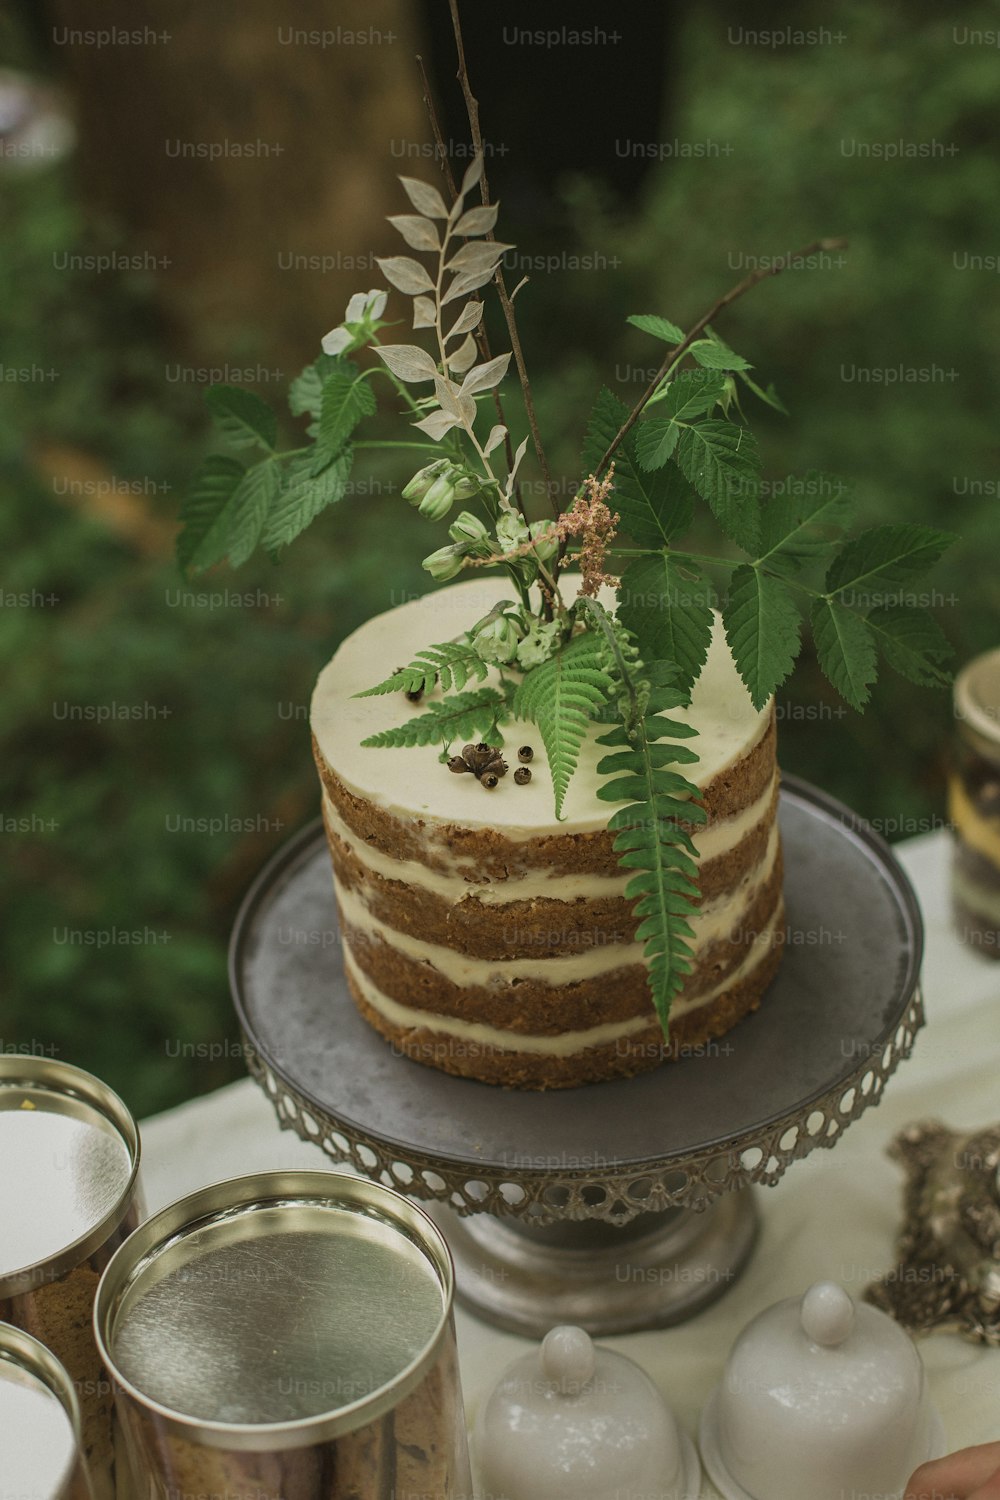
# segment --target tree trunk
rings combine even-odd
[[[284,10],[269,0],[179,0],[167,7],[131,0],[51,0],[55,57],[64,64],[78,100],[80,170],[89,206],[122,227],[128,254],[142,257],[153,273],[180,352],[200,365],[253,366],[257,384],[280,383],[318,352],[320,337],[340,320],[349,294],[381,283],[373,253],[394,253],[384,216],[400,209],[396,173],[404,145],[427,140],[417,67],[418,31],[410,0],[300,1]],[[143,37],[140,42],[97,45],[75,34],[116,29]]]

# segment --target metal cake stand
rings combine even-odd
[[[804,783],[785,777],[780,806],[788,929],[785,956],[759,1012],[696,1054],[637,1077],[547,1093],[507,1090],[446,1075],[402,1056],[360,1018],[343,979],[329,858],[321,825],[310,825],[278,852],[250,890],[236,921],[230,952],[230,979],[252,1073],[274,1104],[281,1126],[316,1144],[333,1160],[428,1204],[452,1245],[460,1299],[490,1321],[516,1331],[540,1334],[557,1322],[574,1322],[599,1335],[683,1321],[727,1289],[749,1259],[759,1223],[752,1184],[775,1184],[790,1164],[818,1147],[833,1147],[846,1127],[877,1100],[924,1020],[918,983],[923,929],[915,894],[887,845],[842,805]]]

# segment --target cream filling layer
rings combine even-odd
[[[359,968],[346,946],[344,953],[345,965],[365,1001],[394,1026],[411,1030],[422,1029],[441,1036],[497,1051],[553,1056],[571,1056],[589,1049],[626,1039],[649,1029],[656,1021],[652,1014],[551,1036],[526,1035],[408,1007],[384,995]],[[770,920],[755,938],[741,965],[710,991],[694,998],[674,1000],[670,1014],[676,1018],[710,1004],[726,990],[750,976],[771,947],[779,919],[783,918],[783,904],[779,902]]]
[[[497,979],[508,982],[518,978],[530,978],[557,985],[569,984],[643,961],[643,945],[637,942],[592,944],[577,954],[549,956],[542,952],[518,958],[488,959],[468,955],[451,948],[406,934],[376,918],[358,893],[335,881],[340,906],[348,925],[377,934],[389,946],[419,962],[427,963],[457,986],[485,986]],[[691,915],[695,951],[729,935],[741,922],[775,865],[779,843],[778,825],[774,825],[764,859],[734,893]],[[524,940],[541,948],[538,932],[525,932]]]
[[[565,985],[641,962],[643,949],[641,943],[631,942],[590,947],[578,954],[547,957],[543,952],[521,958],[500,960],[478,958],[402,933],[375,918],[358,894],[335,882],[342,914],[350,926],[376,934],[389,946],[418,962],[427,963],[458,987],[486,986],[492,981],[507,982],[520,978],[542,979],[546,984]]]
[[[399,859],[372,847],[349,828],[324,789],[323,806],[328,825],[363,865],[378,876],[423,888],[454,904],[471,897],[484,905],[502,905],[516,900],[553,899],[563,900],[621,898],[630,875],[607,876],[532,872],[500,882],[478,882],[476,866],[470,861],[449,860],[450,873],[432,869],[417,860]],[[699,865],[731,851],[767,818],[778,779],[776,772],[764,793],[741,812],[695,833]]]
[[[738,886],[715,901],[699,908],[689,921],[692,928],[695,953],[728,936],[743,922],[759,892],[773,874],[780,846],[780,831],[776,822],[771,829],[762,859],[744,875]]]

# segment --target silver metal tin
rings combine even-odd
[[[140,1152],[137,1126],[123,1103],[107,1086],[81,1069],[45,1058],[0,1055],[0,1200],[3,1204],[5,1226],[0,1235],[0,1303],[58,1279],[105,1247],[126,1219],[135,1194]]]
[[[226,1493],[227,1500],[270,1500],[287,1495],[381,1497],[389,1494],[469,1499],[470,1483],[452,1313],[453,1269],[445,1241],[427,1215],[399,1195],[363,1179],[320,1170],[265,1173],[214,1184],[166,1208],[145,1223],[115,1255],[102,1279],[95,1307],[96,1339],[112,1377],[142,1495],[168,1496],[180,1490]]]
[[[0,1500],[91,1500],[92,1494],[82,1454],[80,1410],[71,1378],[50,1350],[22,1330],[0,1322]]]
[[[111,1500],[115,1493],[115,1432],[112,1390],[92,1336],[92,1309],[101,1272],[142,1216],[138,1179],[140,1148],[137,1126],[122,1100],[102,1082],[72,1065],[33,1056],[3,1055],[0,1066],[0,1318],[39,1339],[64,1366],[76,1390],[81,1410],[83,1446],[97,1500]]]

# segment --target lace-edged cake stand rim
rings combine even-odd
[[[880,1099],[886,1081],[909,1051],[924,1017],[918,988],[923,928],[916,896],[888,845],[843,805],[800,780],[784,777],[780,806],[788,929],[784,959],[759,1012],[696,1055],[629,1079],[545,1093],[506,1090],[444,1074],[402,1056],[360,1018],[344,982],[328,852],[319,822],[304,829],[274,856],[250,890],[236,921],[230,952],[230,979],[252,1073],[273,1102],[281,1125],[320,1146],[328,1156],[411,1196],[443,1204],[460,1215],[493,1213],[541,1225],[590,1219],[623,1226],[640,1215],[680,1208],[705,1209],[733,1188],[776,1182],[791,1163],[818,1147],[833,1147],[847,1125]]]

